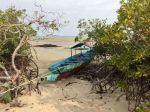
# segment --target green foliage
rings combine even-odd
[[[20,42],[20,38],[18,38],[19,34],[17,33],[12,33],[18,31],[19,28],[22,31],[26,30],[25,29],[24,24],[21,20],[25,14],[25,10],[18,10],[14,8],[16,7],[10,7],[10,8],[5,10],[5,11],[0,10],[0,26],[4,26],[0,28],[0,44],[1,42],[0,47],[0,62],[3,63],[9,62],[11,58],[12,54],[19,43]],[[28,55],[28,52],[25,51],[29,51],[29,44],[28,46],[26,42],[26,44],[22,46],[22,47],[19,51],[20,54],[25,53],[23,54]],[[36,35],[36,31],[30,26],[29,25],[28,30],[26,35]],[[10,26],[15,24],[22,24],[22,27],[21,25],[16,27]],[[5,25],[8,26],[10,25],[9,31],[7,27],[6,28],[4,27]],[[22,39],[22,36],[21,37]]]
[[[75,39],[75,41],[77,41],[81,40],[84,36],[85,38],[88,37],[87,40],[91,40],[91,39],[93,40],[98,38],[96,37],[103,36],[104,36],[107,31],[106,32],[108,26],[106,24],[106,20],[102,20],[102,21],[98,19],[89,20],[81,19],[78,23],[79,33],[78,35]]]
[[[120,9],[117,11],[118,15],[118,21],[115,22],[111,25],[106,24],[106,21],[102,21],[98,19],[92,20],[80,20],[79,23],[78,27],[80,30],[79,34],[76,38],[76,40],[82,39],[82,37],[87,36],[89,40],[90,39],[94,40],[96,42],[95,47],[96,51],[100,53],[102,55],[107,55],[110,57],[107,61],[111,64],[114,65],[121,71],[125,74],[130,77],[134,77],[136,78],[149,75],[150,69],[150,64],[149,60],[150,56],[150,37],[149,39],[150,33],[150,1],[148,0],[127,0],[129,1],[122,0]]]
[[[19,19],[25,14],[25,10],[16,10],[15,7],[11,7],[9,8],[4,11],[0,10],[0,25],[7,24],[14,24],[19,23]]]
[[[11,92],[9,91],[4,94],[4,95],[0,97],[0,101],[4,103],[8,103],[12,100],[11,96]],[[7,83],[5,83],[4,85],[4,89],[6,92],[9,88],[10,90],[10,85]]]
[[[138,97],[142,98],[144,94],[149,96],[149,92],[148,92],[143,89],[149,88],[149,84],[147,84],[143,85],[144,80],[149,83],[150,71],[150,0],[121,0],[121,7],[117,10],[118,16],[118,20],[112,24],[107,24],[106,21],[101,20],[97,19],[93,20],[80,20],[78,26],[79,30],[79,34],[76,38],[76,40],[82,40],[84,36],[88,38],[85,40],[91,40],[95,41],[95,47],[94,45],[95,50],[100,56],[104,56],[107,57],[106,60],[103,60],[106,64],[111,65],[118,69],[121,73],[121,75],[125,75],[126,79],[123,80],[125,81],[116,81],[116,85],[121,88],[125,90],[129,94],[131,94],[131,100],[134,97]],[[137,112],[149,112],[150,110],[146,110],[143,106],[141,106],[137,108]],[[145,92],[146,93],[141,93],[141,91],[145,91]],[[127,97],[130,97],[130,96],[127,95]],[[139,100],[138,103],[142,100]],[[130,88],[134,88],[133,90]],[[137,84],[134,83],[137,82]],[[140,80],[141,82],[138,81]]]
[[[150,109],[146,108],[148,109],[144,108],[141,104],[139,107],[137,107],[135,112],[150,112]],[[149,104],[146,105],[150,106],[150,101]]]
[[[117,86],[124,90],[127,88],[127,83],[124,81],[117,81],[116,84]]]
[[[28,25],[21,21],[25,14],[25,10],[18,10],[14,8],[16,7],[11,7],[5,10],[4,11],[0,10],[0,64],[6,68],[9,74],[13,74],[14,76],[14,69],[13,69],[11,61],[12,61],[12,55],[19,44],[21,39],[25,36],[27,37],[28,36],[36,35],[36,31],[33,29],[31,25]],[[21,66],[25,67],[20,70],[24,70],[28,63],[29,63],[31,63],[27,61],[31,53],[30,52],[30,47],[29,43],[25,41],[21,47],[17,52],[15,59],[15,63],[18,68],[21,68]],[[0,101],[5,103],[9,103],[12,99],[12,95],[11,91],[9,91],[4,94],[4,95],[0,97]],[[11,88],[9,85],[10,81],[6,82],[5,80],[6,84],[3,89],[1,87],[1,90],[3,90],[5,91]],[[3,68],[0,68],[0,74],[2,77],[6,77],[6,75],[4,75]],[[27,57],[26,60],[25,59],[25,55]],[[26,63],[27,63],[26,65],[23,63]],[[18,32],[19,30],[19,34]],[[21,63],[20,61],[21,59]]]
[[[47,13],[43,11],[40,12],[36,11],[34,17],[30,17],[26,14],[26,10],[19,10],[14,7],[11,7],[5,10],[0,10],[0,77],[1,75],[0,80],[2,83],[12,84],[12,88],[21,84],[28,80],[31,80],[38,77],[38,67],[32,58],[32,56],[29,42],[29,38],[36,35],[37,31],[33,30],[36,29],[39,30],[46,33],[46,32],[50,33],[59,29],[61,25],[58,21],[58,17],[57,19],[53,18],[47,18],[46,15]],[[1,97],[3,102],[10,102],[12,96],[12,98],[16,97],[17,92],[24,90],[19,88],[19,90],[14,90],[13,91],[13,92],[8,92],[4,94],[5,95]],[[13,93],[15,91],[15,95],[14,97]],[[31,87],[30,90],[32,90]],[[7,90],[10,88],[6,89]],[[34,25],[34,29],[33,28]]]

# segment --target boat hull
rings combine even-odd
[[[87,51],[81,54],[78,54],[68,58],[55,64],[54,64],[48,68],[51,73],[47,78],[48,81],[54,81],[59,80],[65,78],[66,78],[72,73],[76,71],[83,65],[86,63],[88,63],[93,57],[93,56],[90,50],[87,50]]]

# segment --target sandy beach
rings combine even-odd
[[[74,78],[75,77],[70,77],[66,79],[65,79],[55,82],[42,82],[40,85],[40,89],[43,93],[40,95],[34,92],[33,91],[30,97],[30,95],[26,95],[19,97],[19,99],[23,105],[23,107],[10,107],[9,104],[5,105],[4,104],[0,104],[0,112],[128,112],[127,108],[128,110],[127,102],[123,96],[119,101],[116,101],[117,95],[118,97],[121,93],[120,92],[116,92],[112,94],[103,94],[101,99],[101,95],[91,92],[91,86],[92,86],[90,82]],[[68,49],[70,46],[75,44],[72,40],[62,39],[61,42],[57,39],[52,41],[49,38],[48,42],[47,40],[37,41],[31,41],[32,45],[47,43],[62,46],[60,47],[53,48],[35,47],[36,53],[35,52],[34,57],[40,69],[40,75],[42,75],[48,72],[47,68],[52,64],[69,56],[70,56],[70,49]],[[68,84],[68,83],[73,83],[69,85]]]

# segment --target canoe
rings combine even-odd
[[[47,80],[50,81],[54,81],[65,78],[69,76],[71,72],[80,67],[82,67],[80,66],[90,61],[93,57],[92,52],[94,51],[90,48],[88,49],[83,52],[82,53],[71,56],[61,61],[54,64],[49,67],[48,66],[48,70],[52,73],[48,76],[47,75]]]

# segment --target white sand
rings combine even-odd
[[[116,99],[116,95],[117,97],[119,93],[107,94],[104,95],[102,100],[101,98],[100,100],[100,96],[99,94],[91,93],[90,88],[91,88],[91,84],[89,82],[77,79],[70,77],[70,78],[53,83],[48,82],[46,83],[41,84],[40,88],[42,92],[42,94],[41,96],[36,93],[32,93],[32,96],[26,95],[19,98],[22,102],[24,105],[25,103],[24,107],[18,108],[12,108],[6,107],[0,111],[1,112],[8,108],[9,109],[8,112],[54,112],[127,112],[127,102],[123,99],[117,102]],[[70,82],[76,82],[72,84],[66,87],[66,83],[67,84]]]
[[[103,99],[100,99],[100,95],[99,94],[91,93],[91,85],[89,82],[70,77],[70,78],[62,80],[55,82],[43,82],[40,86],[40,90],[42,91],[42,95],[41,96],[36,93],[33,92],[31,96],[27,95],[26,95],[19,97],[19,98],[24,106],[19,108],[15,108],[9,107],[9,103],[8,105],[1,104],[0,107],[0,112],[128,112],[127,109],[127,103],[125,100],[125,98],[121,98],[121,100],[117,102],[116,98],[121,93],[105,94],[103,95]],[[69,41],[68,44],[62,42],[61,45],[65,45],[63,47],[53,48],[42,48],[36,47],[38,59],[36,62],[37,62],[40,68],[40,73],[43,74],[48,71],[47,69],[49,65],[53,63],[63,59],[69,56],[70,56],[70,50],[64,48],[70,45]],[[69,83],[70,82],[76,82],[68,86],[65,85]]]

